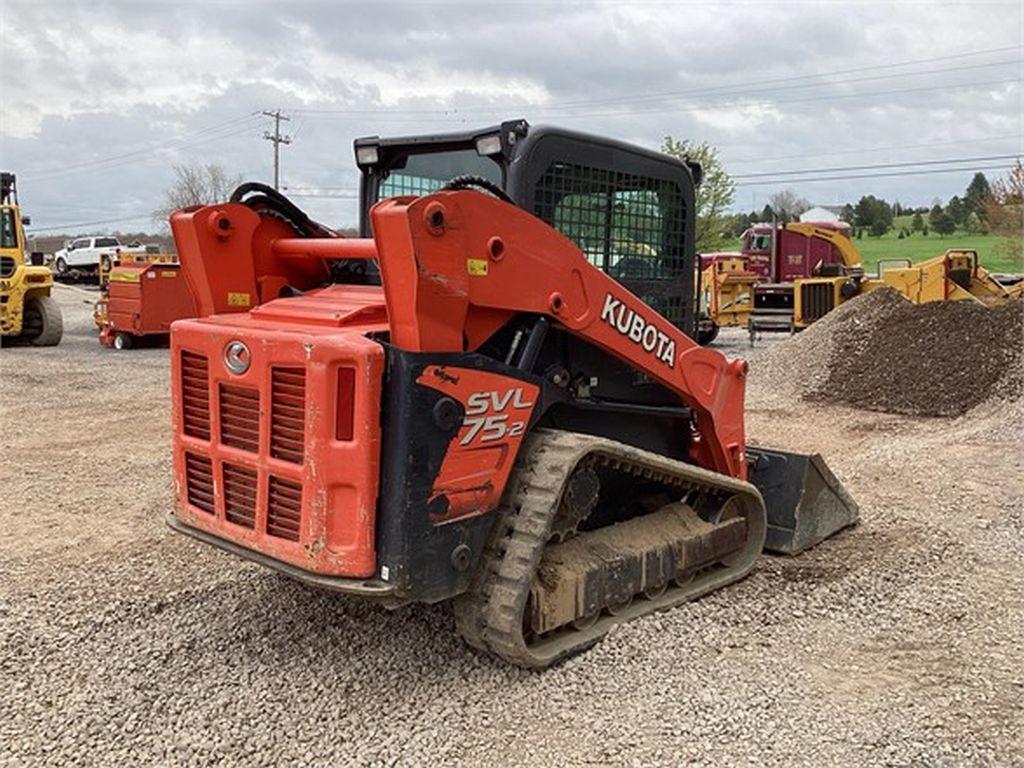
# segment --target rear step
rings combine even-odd
[[[758,488],[765,502],[768,520],[765,549],[772,552],[795,555],[815,545],[846,527],[856,524],[859,516],[859,506],[830,470],[820,454],[803,454],[748,447],[747,452],[750,465],[750,482]]]

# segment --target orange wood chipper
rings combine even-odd
[[[120,350],[131,348],[142,340],[166,340],[172,321],[196,315],[194,302],[178,263],[140,261],[122,263],[111,267],[104,294],[97,302],[94,316],[100,331],[99,341],[102,345]]]

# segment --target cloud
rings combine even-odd
[[[3,76],[0,163],[20,173],[23,198],[38,227],[146,214],[158,207],[174,163],[218,162],[231,172],[266,180],[271,174],[271,146],[260,138],[268,122],[252,113],[279,106],[294,118],[286,125],[296,140],[281,151],[286,185],[355,188],[351,143],[356,135],[436,132],[522,116],[657,147],[665,134],[713,142],[734,174],[1004,153],[1021,149],[1020,65],[981,66],[1020,58],[1020,3],[957,4],[831,3],[372,3],[58,3],[4,2],[0,66]],[[967,173],[792,185],[804,196],[827,204],[870,193],[920,204],[961,191],[971,174]],[[353,199],[303,199],[313,215],[333,224],[350,224],[357,215]],[[882,65],[1011,46],[1014,50],[897,68]],[[773,187],[744,187],[736,204],[759,207]],[[808,75],[840,71],[826,82]]]

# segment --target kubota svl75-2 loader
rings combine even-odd
[[[595,643],[615,624],[678,604],[742,578],[765,546],[796,552],[855,520],[856,507],[819,457],[747,449],[744,432],[745,363],[694,344],[693,210],[699,167],[623,143],[514,121],[484,131],[440,136],[357,140],[354,152],[362,172],[363,238],[339,238],[266,186],[243,184],[229,202],[175,213],[171,225],[200,317],[172,326],[176,509],[168,519],[173,528],[309,583],[394,604],[453,599],[457,629],[467,642],[516,664],[538,668]]]

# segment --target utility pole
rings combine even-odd
[[[262,114],[266,116],[274,118],[274,130],[272,134],[269,130],[264,132],[263,138],[272,142],[274,146],[274,190],[279,189],[280,177],[280,144],[286,145],[292,143],[292,137],[281,134],[280,129],[281,121],[290,121],[290,118],[281,114],[281,109],[273,111],[262,110]]]

